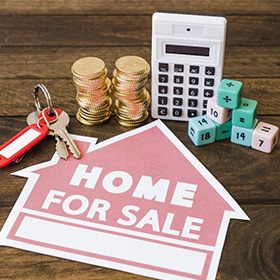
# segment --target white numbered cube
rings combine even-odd
[[[222,124],[232,119],[232,110],[227,108],[222,107],[218,105],[217,104],[217,96],[215,96],[208,100],[207,107],[207,116],[214,121],[220,124]]]
[[[251,146],[251,147],[255,149],[266,153],[270,153],[276,145],[278,141],[279,133],[279,128],[276,126],[263,122],[259,122],[258,124],[253,131],[252,135]]]

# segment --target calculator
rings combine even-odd
[[[226,18],[222,16],[195,15],[187,14],[163,12],[154,12],[152,22],[153,22],[152,33],[152,56],[151,60],[152,74],[151,94],[152,98],[151,112],[153,118],[167,119],[181,121],[188,121],[190,118],[205,114],[208,100],[217,93],[217,89],[222,79],[226,30]]]

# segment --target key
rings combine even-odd
[[[54,134],[55,134],[62,138],[62,139],[68,146],[70,151],[73,155],[74,157],[78,159],[81,157],[81,153],[80,151],[71,137],[68,132],[66,128],[70,121],[70,119],[68,115],[65,111],[62,111],[59,115],[58,119],[55,122],[51,123],[50,122],[49,129],[52,130],[53,130]]]
[[[65,142],[63,141],[56,135],[54,133],[52,130],[48,130],[48,135],[54,136],[56,140],[56,150],[59,156],[64,159],[66,160],[68,158],[69,154]],[[27,122],[29,125],[33,123],[37,123],[39,116],[40,112],[36,111],[30,113],[27,118]],[[42,119],[40,122],[41,124],[45,124],[46,122]],[[60,112],[61,114],[61,110],[57,109],[58,114],[58,116]],[[46,118],[49,119],[49,118],[50,117]],[[50,120],[51,122],[51,119]]]
[[[54,136],[56,140],[56,150],[59,156],[64,159],[67,160],[68,156],[69,158],[69,153],[66,146],[65,142],[63,141],[56,135],[54,133],[52,130],[48,130],[48,135]],[[39,116],[40,112],[36,111],[30,113],[27,118],[27,122],[29,125],[35,123],[37,123]],[[45,124],[45,121],[43,119],[39,122],[42,124]],[[56,109],[59,115],[59,111],[61,114],[61,110],[57,109]],[[48,115],[48,117],[47,120],[49,117]]]
[[[32,147],[44,138],[48,133],[48,129],[47,125],[43,125],[37,126],[37,124],[31,124],[25,128],[5,143],[0,146],[0,167],[5,166],[19,158],[20,158]]]
[[[55,134],[51,134],[55,137],[56,143],[56,150],[59,156],[65,160],[69,157],[69,153],[67,149],[66,144],[63,140],[61,140],[59,136]]]

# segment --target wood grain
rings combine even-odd
[[[67,1],[45,0],[46,1],[34,0],[33,1],[25,0],[20,1],[14,0],[1,0],[0,14],[14,15],[18,14],[37,15],[52,14],[81,15],[101,14],[99,15],[116,14],[131,14],[138,15],[147,14],[151,15],[156,10],[169,10],[190,12],[197,13],[212,13],[217,14],[221,13],[226,14],[254,14],[258,15],[265,14],[280,14],[280,6],[278,0],[269,0],[265,1],[261,0],[246,0],[242,1],[236,0],[220,0],[209,2],[202,0],[193,1],[175,0],[166,1],[162,0],[156,1],[148,0],[144,2],[139,0],[133,0],[129,1],[125,0],[119,0],[118,2],[111,0],[106,1],[106,8],[103,0],[87,0],[81,1],[77,0]]]
[[[109,76],[112,77],[112,72],[115,67],[115,62],[119,57],[127,55],[137,55],[142,57],[150,63],[151,55],[150,47],[87,47],[89,48],[81,47],[72,48],[62,47],[13,47],[5,48],[0,48],[0,58],[2,62],[2,70],[0,73],[0,79],[50,79],[72,78],[71,69],[72,64],[79,58],[87,56],[95,56],[101,58],[105,62],[108,69]],[[237,46],[235,47],[226,47],[224,73],[224,77],[235,79],[244,78],[279,78],[280,68],[279,57],[280,47],[249,47]],[[279,89],[279,84],[275,90]]]
[[[152,19],[150,15],[144,16],[124,15],[111,15],[107,16],[32,16],[0,16],[0,46],[79,46],[83,47],[90,46],[150,46],[151,42],[151,35]],[[277,15],[261,16],[227,16],[228,25],[227,32],[227,46],[237,45],[242,46],[279,46],[280,40],[280,17]]]
[[[205,13],[224,14],[228,19],[224,72],[224,77],[241,81],[244,85],[244,97],[258,101],[258,119],[280,127],[280,65],[279,61],[280,45],[280,0],[223,0],[211,1],[207,0],[187,1],[183,0],[157,1],[121,0],[117,1],[85,0],[44,0],[2,0],[0,6],[0,59],[1,63],[0,80],[0,145],[24,128],[26,115],[35,110],[32,94],[34,86],[38,83],[44,83],[50,91],[54,105],[67,111],[71,117],[69,131],[74,134],[97,137],[100,142],[130,130],[119,125],[113,117],[104,125],[93,127],[82,125],[76,120],[75,115],[78,106],[75,99],[75,92],[70,69],[75,60],[85,56],[95,56],[104,60],[111,78],[115,61],[120,57],[126,55],[139,55],[150,63],[151,51],[151,15],[158,9]],[[234,144],[228,139],[199,147],[195,147],[187,135],[188,123],[165,121],[166,125],[218,180],[241,206],[252,221],[231,220],[217,275],[217,280],[278,280],[280,275],[280,244],[279,240],[280,216],[279,168],[280,164],[280,142],[270,155],[246,147]],[[138,280],[151,279],[145,277],[91,265],[6,247],[0,247],[0,280],[21,279],[28,280],[47,279]],[[29,151],[23,161],[0,169],[0,228],[2,227],[25,184],[27,179],[11,175],[14,171],[50,160],[54,152],[55,140],[48,136]],[[152,88],[150,79],[147,84],[147,89]],[[43,95],[39,100],[44,104]],[[154,121],[149,117],[148,122]]]

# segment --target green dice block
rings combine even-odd
[[[226,139],[231,137],[232,125],[232,121],[230,120],[222,124],[220,124],[218,123],[213,121],[216,127],[216,136],[215,140],[221,140]]]
[[[257,118],[256,120],[255,118],[253,127],[249,129],[250,128],[246,128],[235,126],[233,124],[232,129],[231,142],[241,145],[247,146],[250,147],[251,145],[252,134],[254,129],[258,122]]]
[[[243,86],[242,82],[233,80],[223,79],[218,88],[217,93],[217,105],[223,107],[231,109],[235,109],[239,107],[241,101],[242,91]]]
[[[201,116],[199,116],[192,118],[189,120],[188,129],[188,134],[193,143],[197,146],[208,144],[215,142],[216,128],[214,122],[209,118],[205,115]]]
[[[236,109],[233,110],[232,117],[232,122],[234,126],[237,126],[247,128],[252,128],[254,124],[254,121],[256,117],[257,113],[257,106],[258,102],[257,101],[243,98],[241,100],[240,106]]]

